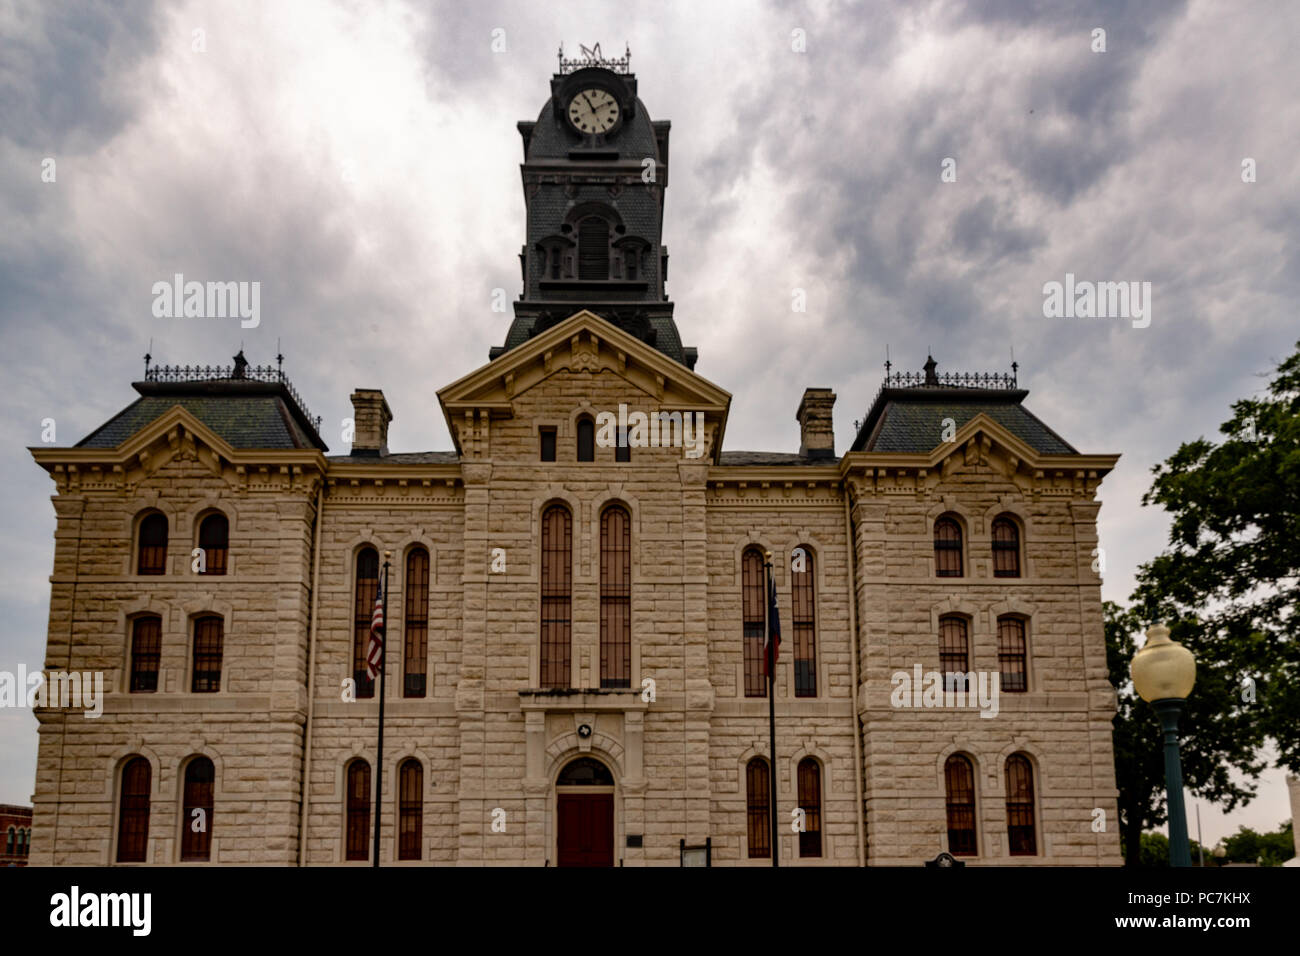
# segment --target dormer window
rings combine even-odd
[[[581,221],[578,226],[578,278],[584,280],[605,280],[609,278],[609,226],[607,221],[597,216],[589,216]]]

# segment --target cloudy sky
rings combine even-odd
[[[241,346],[254,364],[274,361],[277,349],[336,453],[354,387],[383,387],[395,414],[389,445],[398,451],[452,448],[434,391],[483,363],[510,320],[491,308],[494,288],[516,296],[524,220],[517,121],[537,118],[561,44],[629,48],[650,117],[672,120],[672,174],[663,233],[672,255],[669,289],[684,343],[700,347],[698,372],[733,393],[728,449],[797,450],[795,410],[806,385],[835,388],[837,448],[843,452],[881,381],[887,345],[897,369],[919,369],[931,349],[942,370],[1007,370],[1013,347],[1030,408],[1082,451],[1124,455],[1101,489],[1106,599],[1128,596],[1136,567],[1164,546],[1167,520],[1139,503],[1152,467],[1185,440],[1214,435],[1232,400],[1262,391],[1266,374],[1300,336],[1300,170],[1296,165],[1298,4],[1245,2],[729,3],[275,2],[73,4],[0,1],[0,462],[0,670],[40,666],[44,648],[54,525],[51,482],[25,449],[41,442],[43,418],[55,419],[57,444],[73,444],[133,399],[147,349],[159,363],[226,363]],[[190,279],[260,281],[262,321],[154,318],[151,286],[180,272]],[[1043,284],[1077,279],[1151,282],[1151,320],[1044,318]],[[35,765],[36,722],[26,710],[0,710],[0,801],[29,802]],[[1227,817],[1202,808],[1207,841],[1245,824],[1270,830],[1289,814],[1281,773],[1269,772],[1254,804]],[[956,182],[940,181],[944,158],[956,160]],[[792,312],[793,289],[806,290],[807,312]],[[1258,181],[1242,182],[1247,158]]]

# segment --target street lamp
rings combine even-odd
[[[1191,865],[1183,796],[1183,788],[1178,739],[1178,719],[1195,682],[1195,661],[1192,653],[1180,644],[1169,639],[1169,629],[1162,625],[1155,625],[1147,630],[1147,642],[1135,653],[1131,667],[1131,674],[1137,694],[1152,705],[1158,716],[1164,736],[1164,752],[1168,810],[1171,866],[1186,867]]]
[[[1225,864],[1226,849],[1221,840],[1214,848],[1212,851],[1212,855],[1215,860],[1216,866],[1221,866]]]

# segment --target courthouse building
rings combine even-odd
[[[670,123],[650,119],[626,60],[562,60],[537,120],[520,123],[527,214],[520,295],[503,346],[438,392],[439,407],[390,408],[377,381],[354,382],[355,433],[346,454],[330,454],[309,411],[277,367],[147,368],[137,399],[73,447],[31,449],[55,483],[56,539],[46,669],[104,672],[106,698],[97,720],[74,708],[42,708],[31,863],[368,865],[377,815],[383,865],[678,865],[685,848],[706,847],[712,865],[771,865],[774,814],[781,866],[918,865],[946,851],[972,865],[1117,865],[1119,860],[1108,679],[1096,558],[1098,487],[1118,456],[1081,453],[1030,412],[1014,374],[892,373],[837,455],[829,387],[790,397],[801,446],[759,453],[724,446],[731,395],[697,371],[697,349],[683,344],[666,287],[668,256],[661,232],[669,170]],[[763,659],[765,553],[770,551],[783,636],[775,683],[776,750],[770,753]],[[382,774],[376,773],[379,702],[365,662],[373,605],[386,566],[389,576]],[[445,415],[455,448],[429,452],[390,450],[386,433],[394,415]],[[994,674],[1001,687],[992,707],[931,691],[983,688]]]

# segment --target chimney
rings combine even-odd
[[[375,457],[388,455],[387,438],[388,426],[393,416],[381,390],[375,389],[357,389],[351,396],[354,412],[354,433],[351,449],[351,455]]]
[[[801,429],[801,440],[800,455],[814,458],[834,457],[834,440],[832,411],[836,396],[832,390],[827,388],[807,388],[800,403],[796,417]]]

